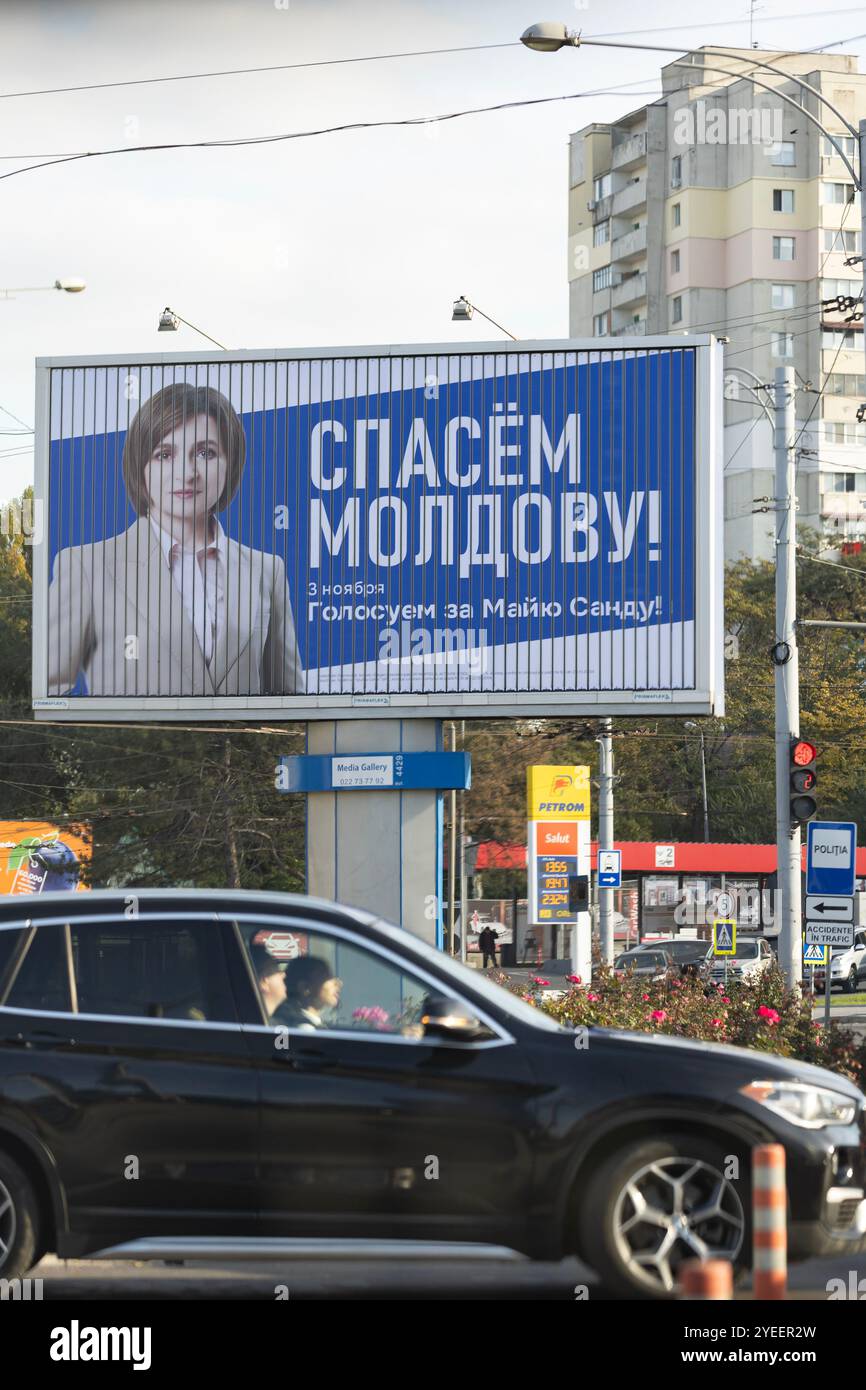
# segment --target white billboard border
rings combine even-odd
[[[46,519],[40,544],[33,549],[32,681],[34,718],[39,721],[108,723],[241,721],[288,722],[326,719],[425,718],[523,718],[597,714],[635,718],[724,714],[723,422],[722,417],[723,347],[712,334],[618,337],[608,344],[598,339],[555,339],[436,344],[427,343],[209,352],[175,352],[36,358],[34,493]],[[583,352],[598,356],[655,350],[696,349],[695,488],[695,688],[690,690],[421,693],[390,694],[220,697],[47,697],[47,600],[50,575],[47,491],[50,444],[50,373],[57,368],[145,366],[349,358]]]

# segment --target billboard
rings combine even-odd
[[[37,501],[44,517],[34,576],[34,710],[44,718],[321,718],[393,715],[485,716],[602,711],[607,714],[722,713],[722,562],[719,457],[721,352],[708,336],[598,341],[540,342],[455,352],[452,346],[80,359],[42,359],[37,365]]]
[[[90,844],[84,828],[61,829],[51,823],[34,821],[0,821],[0,895],[14,895],[56,891],[84,891],[86,886],[82,881],[82,868],[90,858]]]

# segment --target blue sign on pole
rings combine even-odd
[[[275,785],[279,792],[324,792],[348,790],[468,789],[472,783],[470,754],[462,752],[425,752],[421,751],[354,754],[285,756],[280,758]]]
[[[806,888],[807,894],[831,894],[850,897],[855,891],[857,827],[853,822],[825,822],[811,821],[808,826],[807,839]]]
[[[621,851],[615,850],[598,850],[598,888],[621,888]]]

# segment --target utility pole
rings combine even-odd
[[[599,747],[599,821],[598,850],[612,850],[614,846],[614,786],[612,740],[612,720],[605,717],[602,721],[602,734],[597,740]],[[614,957],[614,890],[610,888],[598,888],[600,952],[602,963],[612,965]]]
[[[799,736],[799,680],[796,629],[796,497],[794,436],[795,430],[795,376],[791,367],[776,367],[774,383],[775,514],[777,519],[775,549],[776,642],[772,652],[775,668],[776,815],[777,863],[777,911],[780,917],[779,962],[789,986],[802,984],[801,908],[801,837],[799,824],[792,824],[790,798],[790,740]]]
[[[456,862],[457,816],[456,790],[452,789],[450,793],[449,818],[449,883],[448,928],[445,950],[447,954],[454,955],[455,917],[456,880],[457,867]],[[452,744],[452,751],[456,751],[457,743],[456,725],[452,720],[451,724]],[[462,933],[465,935],[465,926]]]

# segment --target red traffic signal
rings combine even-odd
[[[789,766],[790,788],[789,802],[792,825],[802,824],[814,818],[817,813],[817,803],[815,797],[810,794],[817,783],[815,764],[817,756],[817,748],[805,739],[793,738],[790,743]]]
[[[791,746],[791,762],[798,767],[805,767],[813,762],[817,756],[817,748],[807,741],[800,739],[793,739]]]

